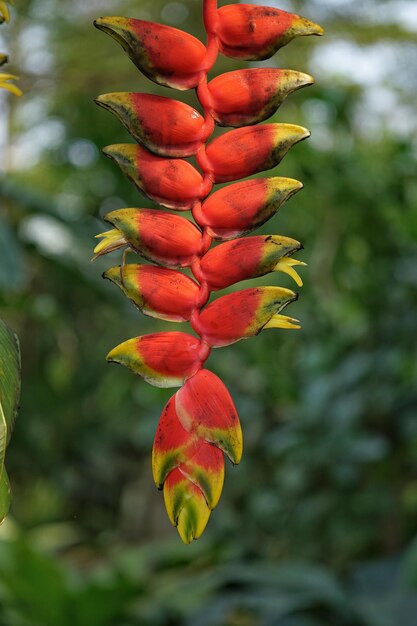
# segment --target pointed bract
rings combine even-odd
[[[271,68],[256,68],[254,69],[244,69],[222,74],[213,79],[208,85],[212,97],[213,117],[219,125],[238,127],[257,123],[267,119],[275,112],[289,94],[300,88],[314,83],[314,79],[307,74],[295,71]]]
[[[170,398],[161,415],[155,436],[152,455],[152,459],[153,477],[157,487],[161,489],[167,477],[172,470],[184,463],[197,452],[204,440],[199,437],[195,431],[186,431],[183,427],[178,418],[175,407],[175,395]]]
[[[199,286],[187,276],[177,271],[148,265],[129,264],[122,267],[113,267],[106,271],[103,276],[118,285],[121,289],[145,315],[174,322],[181,322],[189,320],[198,298]]]
[[[153,450],[152,462],[154,479],[158,488],[162,488],[163,484],[173,469],[179,468],[184,476],[200,488],[206,500],[208,506],[211,510],[218,504],[224,481],[224,459],[223,452],[212,444],[199,437],[194,431],[189,432],[184,429],[178,418],[175,408],[175,396],[173,396],[164,409],[156,432]]]
[[[95,20],[94,25],[112,37],[121,45],[135,65],[149,78],[159,84],[182,90],[191,89],[198,85],[204,73],[204,63],[206,48],[200,41],[188,33],[172,27],[156,23],[131,18],[119,17],[102,17]]]
[[[297,299],[297,294],[286,288],[267,286],[242,290],[220,297],[205,308],[200,315],[200,325],[199,330],[202,337],[213,347],[218,347],[228,345],[240,340],[255,336],[259,333],[275,314],[279,313],[286,305]]]
[[[215,508],[219,501],[223,487],[224,481],[224,456],[223,451],[213,444],[203,441],[202,445],[198,448],[197,452],[184,463],[180,467],[181,472],[196,485],[200,488],[205,498],[207,505],[211,510]]]
[[[210,516],[210,511],[203,494],[199,488],[192,482],[178,469],[174,469],[170,474],[164,484],[164,498],[167,511],[172,524],[176,526],[182,540],[186,544],[200,537],[206,526]]]
[[[191,433],[195,432],[200,437],[220,448],[230,459],[235,464],[239,463],[242,455],[243,445],[241,428],[237,412],[231,397],[225,386],[217,376],[208,370],[203,369],[187,381],[176,394],[176,412],[184,429]]]
[[[106,215],[105,219],[115,227],[123,237],[124,241],[134,250],[146,258],[159,264],[174,268],[190,266],[199,255],[202,249],[202,234],[192,222],[178,215],[150,209],[143,209],[127,208],[113,211]],[[122,239],[114,237],[118,242]]]
[[[292,146],[310,136],[309,130],[296,125],[276,123],[257,126],[250,126],[233,130],[222,135],[209,144],[206,151],[207,157],[216,183],[226,182],[239,179],[275,167],[283,158]]]
[[[201,261],[201,270],[210,290],[216,290],[223,289],[242,280],[259,277],[275,270],[279,260],[293,253],[301,248],[301,244],[295,240],[290,238],[276,235],[262,235],[243,239],[237,239],[217,246],[204,255]]]
[[[159,96],[149,94],[121,92],[102,95],[96,98],[96,103],[115,114],[136,141],[155,154],[170,157],[183,157],[193,155],[206,138],[205,129],[205,120],[197,110],[179,101]]]
[[[167,159],[153,154],[141,146],[133,144],[114,144],[103,149],[104,154],[116,162],[122,171],[142,193],[162,206],[178,210],[187,210],[191,208],[197,199],[201,198],[203,191],[203,180],[201,174],[187,161],[180,159]]]
[[[279,177],[273,177],[250,180],[230,185],[219,190],[209,196],[202,205],[201,216],[209,234],[216,239],[221,240],[232,239],[255,229],[267,221],[280,207],[285,201],[302,188],[303,184],[294,179]]]
[[[217,33],[220,41],[220,51],[225,55],[232,58],[246,60],[261,60],[269,58],[279,49],[287,44],[297,36],[314,35],[323,35],[323,29],[318,25],[298,15],[274,8],[249,4],[235,4],[221,7],[218,12],[219,18],[219,25]]]
[[[112,350],[107,356],[108,361],[124,365],[135,373],[140,375],[149,383],[157,387],[174,387],[182,385],[186,379],[195,374],[202,365],[199,356],[200,340],[188,334],[179,332],[161,332],[137,337],[124,342]]]

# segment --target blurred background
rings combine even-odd
[[[245,456],[239,468],[228,467],[224,494],[201,540],[184,547],[166,515],[162,496],[154,488],[150,465],[151,447],[158,417],[172,391],[153,388],[124,369],[105,364],[105,353],[126,338],[174,326],[141,316],[113,285],[101,279],[101,273],[120,257],[90,263],[94,234],[103,231],[102,214],[123,206],[149,206],[99,149],[108,144],[131,140],[117,120],[93,104],[95,95],[115,91],[148,91],[196,103],[194,92],[176,92],[156,86],[140,74],[115,42],[92,27],[92,18],[109,13],[159,21],[187,30],[204,40],[200,0],[32,0],[17,0],[11,24],[1,30],[0,49],[10,52],[12,70],[21,76],[22,98],[0,95],[0,314],[20,336],[23,362],[23,388],[20,412],[6,461],[14,493],[12,512],[0,530],[0,626],[417,626],[417,395],[416,378],[417,136],[417,6],[413,0],[283,0],[273,6],[300,13],[325,27],[326,37],[295,40],[265,64],[313,73],[318,84],[291,95],[272,120],[302,124],[312,130],[312,139],[293,148],[273,174],[298,178],[306,186],[260,232],[280,233],[304,242],[305,286],[289,314],[302,319],[302,332],[268,331],[256,338],[213,352],[208,365],[226,382],[240,413],[245,437]],[[245,67],[232,60],[219,57],[214,73]],[[293,286],[281,273],[257,282]]]

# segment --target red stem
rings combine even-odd
[[[217,29],[218,25],[217,0],[204,0],[203,5],[203,16],[205,29],[208,35],[208,48],[210,43],[210,35],[216,36]]]
[[[211,95],[207,85],[207,74],[216,61],[218,54],[218,39],[216,34],[218,25],[217,0],[203,0],[203,16],[205,29],[207,33],[207,50],[204,65],[205,73],[196,90],[197,97],[204,111],[205,125],[204,140],[197,152],[196,156],[197,162],[204,175],[203,192],[205,198],[210,192],[213,185],[213,173],[210,162],[206,153],[205,142],[214,130],[215,124],[212,113],[213,109]],[[199,355],[201,362],[201,368],[210,354],[211,348],[205,340],[200,321],[200,312],[209,300],[211,294],[201,268],[201,259],[210,247],[213,240],[208,233],[201,210],[201,204],[199,200],[193,207],[193,217],[202,230],[203,240],[200,255],[194,262],[191,269],[196,279],[200,285],[199,292],[190,321],[192,328],[201,338]]]

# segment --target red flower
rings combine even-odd
[[[219,52],[236,59],[264,60],[297,36],[323,33],[321,28],[302,17],[272,8],[243,4],[229,5],[218,9],[214,0],[203,0],[203,15],[207,36],[207,46],[185,32],[170,27],[131,18],[107,17],[98,19],[94,24],[118,41],[138,68],[154,82],[178,89],[195,88],[202,112],[179,101],[149,94],[115,93],[98,96],[97,103],[117,116],[138,143],[113,145],[104,149],[140,191],[160,205],[176,211],[191,210],[196,223],[175,214],[153,209],[128,208],[111,212],[105,218],[114,228],[98,236],[102,239],[95,249],[96,257],[124,247],[161,266],[123,263],[106,271],[103,276],[115,283],[144,314],[174,322],[189,321],[196,335],[180,332],[155,333],[127,340],[109,352],[108,360],[124,365],[157,387],[180,387],[164,408],[155,436],[152,464],[156,486],[163,490],[168,515],[186,544],[200,536],[220,498],[224,479],[224,454],[236,465],[242,457],[242,434],[239,419],[229,392],[217,376],[203,367],[213,347],[222,347],[272,328],[299,328],[298,321],[281,314],[282,309],[297,298],[296,292],[278,286],[252,287],[221,296],[209,303],[211,292],[279,270],[292,276],[299,287],[303,283],[293,266],[305,264],[291,256],[303,247],[297,240],[275,234],[239,238],[267,221],[303,185],[298,181],[282,177],[260,178],[230,184],[209,196],[213,184],[235,181],[276,166],[294,144],[310,136],[304,127],[281,123],[253,125],[270,117],[290,93],[315,81],[309,75],[289,70],[256,68],[229,72],[207,82],[207,76]],[[216,124],[235,128],[206,144]],[[194,154],[200,170],[184,160]],[[194,279],[176,270],[191,267]],[[224,242],[210,249],[213,239]]]

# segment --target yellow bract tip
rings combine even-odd
[[[298,16],[293,25],[293,31],[295,36],[300,36],[311,35],[322,36],[324,33],[324,29],[319,25],[303,17]]]
[[[289,143],[289,147],[287,149],[292,146],[306,138],[310,137],[310,131],[306,128],[298,125],[285,123],[275,123],[276,131],[276,139],[277,143]]]
[[[295,193],[303,188],[303,183],[295,179],[284,177],[273,177],[266,179],[269,193],[284,192],[290,192]]]

